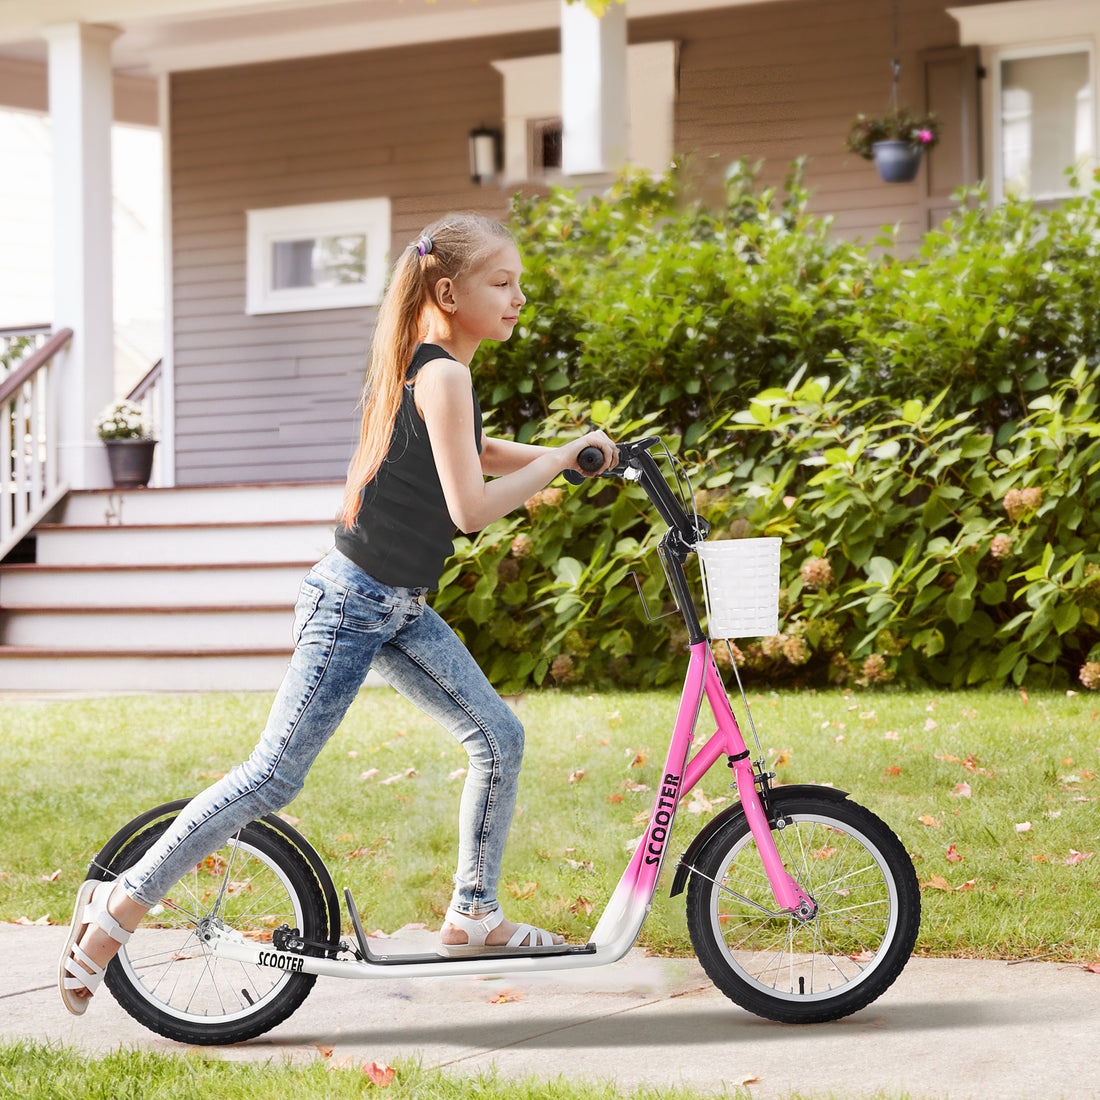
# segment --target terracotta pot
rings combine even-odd
[[[117,488],[134,488],[146,486],[151,476],[156,439],[135,439],[113,440],[104,441],[113,485]]]
[[[913,149],[908,142],[897,140],[875,142],[872,147],[875,164],[883,181],[888,182],[909,182],[916,178],[921,162],[922,151]]]

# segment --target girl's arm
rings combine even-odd
[[[470,370],[455,360],[439,359],[423,366],[416,380],[416,403],[424,419],[450,516],[462,532],[475,532],[514,510],[565,469],[577,469],[576,458],[585,446],[593,445],[604,451],[608,466],[617,459],[613,443],[600,431],[553,449],[511,443],[490,460],[502,457],[502,475],[488,481],[475,445]]]
[[[480,459],[482,473],[488,476],[500,476],[514,472],[541,455],[548,449],[543,446],[517,443],[513,441],[492,438],[483,433],[482,438],[483,448]]]

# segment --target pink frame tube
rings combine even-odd
[[[757,791],[752,763],[708,642],[704,641],[691,645],[689,665],[660,784],[647,827],[615,893],[628,888],[635,898],[645,898],[648,908],[657,887],[677,806],[722,755],[730,757],[737,791],[764,865],[779,910],[794,910],[810,900],[784,868]],[[700,707],[705,695],[718,728],[689,760]]]

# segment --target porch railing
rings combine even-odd
[[[6,375],[0,375],[0,561],[4,558],[64,496],[69,487],[61,480],[58,447],[56,354],[70,342],[74,332],[67,327],[52,335],[20,362],[8,368]]]

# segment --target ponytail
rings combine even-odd
[[[358,447],[349,466],[341,516],[342,525],[350,531],[357,519],[364,489],[374,478],[388,451],[402,397],[406,372],[421,335],[424,310],[433,299],[435,284],[443,277],[455,279],[472,269],[503,242],[513,239],[505,226],[478,215],[458,215],[444,218],[425,229],[414,244],[405,249],[394,265],[389,285],[379,309],[360,406],[363,410]]]

